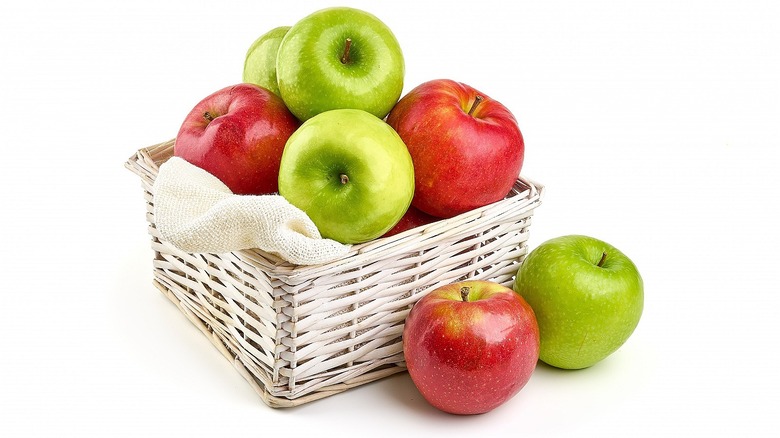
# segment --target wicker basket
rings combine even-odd
[[[520,177],[507,198],[494,204],[389,237],[357,245],[341,260],[323,265],[297,266],[258,250],[245,250],[222,254],[194,254],[182,252],[161,239],[155,227],[153,184],[160,165],[172,155],[174,140],[139,150],[125,165],[142,179],[150,232],[152,238],[154,283],[212,342],[271,407],[290,407],[328,396],[405,370],[401,338],[405,318],[413,304],[433,287],[469,278],[491,280],[510,286],[519,264],[527,253],[527,242],[533,210],[542,202],[543,186]]]

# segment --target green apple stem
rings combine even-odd
[[[349,181],[349,177],[345,174],[340,174],[340,182],[342,185],[346,185]]]
[[[206,111],[203,116],[207,121],[208,122],[210,122],[214,120],[215,118],[210,112]]]
[[[470,292],[470,287],[466,286],[462,287],[461,287],[460,291],[462,300],[463,302],[467,302],[468,300],[468,296]]]
[[[483,97],[479,95],[477,95],[469,111],[468,110],[468,115],[472,115],[473,113],[482,101],[483,99]]]
[[[602,252],[602,255],[598,263],[597,264],[598,267],[602,267],[607,257],[607,253],[606,252]]]
[[[348,64],[350,60],[349,58],[350,50],[352,42],[351,38],[346,38],[345,42],[345,46],[343,54],[341,58],[341,63],[344,64]]]

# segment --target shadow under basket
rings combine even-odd
[[[221,254],[187,253],[162,240],[155,226],[153,185],[160,165],[173,155],[173,140],[138,150],[124,165],[141,178],[153,252],[153,282],[238,370],[268,406],[277,408],[295,406],[328,396],[405,370],[401,336],[406,316],[416,301],[438,286],[468,279],[484,279],[511,286],[520,263],[528,252],[527,243],[533,210],[541,203],[544,186],[520,176],[506,198],[493,204],[391,236],[356,245],[342,259],[326,264],[306,266],[293,265],[272,254],[257,250],[244,250]]]

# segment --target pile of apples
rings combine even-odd
[[[174,154],[218,177],[234,194],[251,195],[279,194],[309,215],[323,236],[347,244],[364,242],[449,217],[501,200],[508,194],[521,171],[525,145],[515,117],[504,105],[466,84],[440,78],[420,84],[402,97],[405,67],[401,47],[390,29],[375,16],[355,8],[339,7],[316,11],[293,25],[272,29],[253,42],[246,54],[242,83],[226,87],[202,99],[185,118],[174,143]],[[519,269],[513,289],[490,281],[467,281],[446,285],[429,292],[414,305],[405,321],[403,341],[406,364],[414,384],[433,406],[454,414],[486,413],[507,401],[527,384],[539,359],[557,368],[576,369],[589,367],[615,352],[635,330],[643,309],[643,282],[633,262],[615,247],[593,237],[572,235],[546,241],[528,255]],[[479,174],[462,171],[479,168]]]
[[[346,244],[361,243],[465,212],[505,198],[520,172],[524,155],[524,141],[515,118],[504,105],[471,87],[453,80],[439,79],[420,84],[401,99],[406,64],[400,46],[392,31],[374,15],[354,8],[338,7],[317,11],[290,26],[277,27],[260,36],[247,50],[242,83],[224,88],[201,100],[187,116],[176,138],[174,154],[214,174],[236,194],[262,195],[276,192],[308,214],[323,236]],[[480,169],[479,175],[463,169]]]

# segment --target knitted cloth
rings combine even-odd
[[[216,177],[178,157],[173,157],[161,165],[154,186],[154,210],[156,226],[164,239],[183,251],[194,253],[223,253],[244,249],[257,248],[277,255],[293,264],[306,265],[326,263],[343,257],[351,247],[329,239],[323,239],[316,227],[306,213],[291,204],[279,195],[236,195]]]

